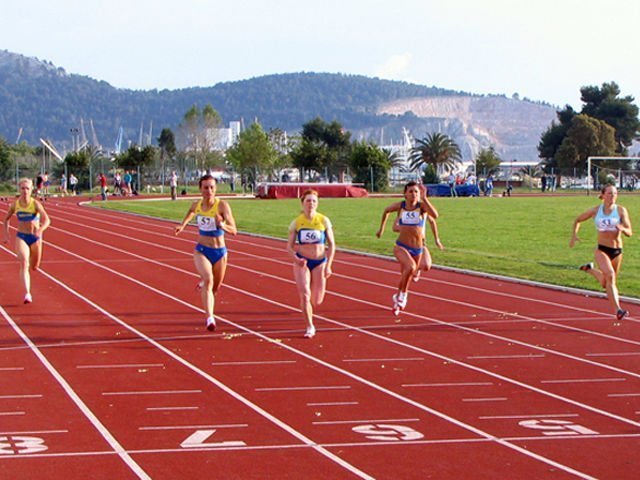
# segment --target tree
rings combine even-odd
[[[9,178],[10,177],[9,173],[11,169],[11,164],[10,151],[9,146],[4,138],[0,137],[0,180]]]
[[[152,164],[154,161],[156,153],[156,149],[150,145],[140,148],[137,146],[133,145],[122,154],[116,157],[115,161],[117,166],[125,170],[137,170],[138,167],[143,168]]]
[[[615,129],[604,121],[593,118],[587,115],[580,114],[574,117],[564,139],[555,156],[560,170],[569,171],[577,171],[584,175],[587,156],[614,156],[616,151]]]
[[[197,168],[204,168],[210,152],[214,150],[218,141],[218,129],[223,122],[218,112],[208,103],[201,111],[197,105],[193,105],[185,114],[182,122],[179,127],[179,131],[182,137],[185,149],[193,155],[195,162]]]
[[[163,162],[166,158],[170,160],[174,158],[177,152],[175,141],[175,136],[173,132],[170,128],[163,128],[160,135],[157,139],[160,152],[160,157]]]
[[[630,96],[619,98],[620,90],[617,84],[613,83],[603,83],[601,87],[593,86],[586,86],[581,88],[581,99],[584,103],[580,114],[605,122],[614,129],[615,149],[614,155],[627,155],[626,147],[630,146],[632,141],[637,138],[640,128],[640,120],[638,120],[638,107],[633,104],[634,98]],[[557,172],[561,168],[557,155],[573,123],[574,118],[578,115],[568,104],[564,109],[557,112],[558,122],[554,122],[542,135],[538,148],[539,155],[546,170],[553,169]],[[567,164],[566,159],[578,155],[577,151],[569,152],[573,147],[584,152],[586,146],[582,146],[574,143],[563,146],[563,166]],[[595,151],[589,155],[597,155]],[[572,142],[579,141],[577,137]]]
[[[581,99],[584,103],[582,113],[603,121],[613,127],[615,131],[616,150],[619,155],[627,155],[625,147],[629,147],[634,139],[638,139],[640,124],[638,117],[639,109],[634,103],[634,97],[629,96],[618,98],[621,92],[619,86],[614,82],[602,84],[600,88],[596,86],[581,87]]]
[[[261,126],[256,122],[251,125],[248,129],[240,133],[237,143],[227,150],[226,156],[229,163],[233,165],[236,171],[242,174],[246,178],[249,183],[254,184],[257,180],[257,173],[260,171],[272,171],[275,167],[278,157],[278,153],[270,142],[268,136]]]
[[[313,169],[321,174],[324,170],[329,176],[336,175],[341,176],[348,164],[350,148],[350,133],[345,131],[340,123],[336,121],[328,123],[324,121],[319,117],[303,125],[300,143],[294,147],[291,153],[293,165],[299,168]]]
[[[476,156],[475,161],[476,176],[480,173],[484,175],[494,174],[498,169],[502,160],[500,158],[495,151],[494,147],[490,145],[490,147],[486,149],[482,148]]]
[[[451,170],[457,162],[461,161],[462,155],[459,147],[454,140],[445,134],[437,133],[432,133],[421,139],[416,139],[416,146],[412,148],[409,156],[410,168],[415,170],[423,166],[430,166],[437,172],[444,170]]]
[[[389,154],[374,144],[363,141],[353,143],[351,147],[351,153],[349,161],[349,165],[352,170],[353,176],[353,180],[357,183],[364,183],[367,190],[372,191],[383,191],[387,189],[388,185],[388,172],[391,167],[391,162],[389,158]]]

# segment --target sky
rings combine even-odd
[[[616,81],[623,96],[630,95],[640,104],[640,30],[640,0],[325,0],[313,2],[302,0],[0,0],[0,49],[45,60],[72,73],[103,80],[116,87],[140,90],[185,88],[291,72],[325,72],[363,75],[479,94],[502,94],[581,109],[580,87]]]

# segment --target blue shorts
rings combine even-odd
[[[195,250],[196,251],[204,255],[209,261],[213,266],[220,260],[227,255],[227,247],[216,248],[208,247],[201,244],[197,244]]]
[[[396,241],[396,245],[408,251],[409,252],[411,256],[416,257],[422,254],[423,252],[423,247],[414,248],[402,243],[403,242]]]
[[[18,232],[17,233],[17,238],[19,238],[23,240],[29,247],[34,244],[39,240],[39,237],[35,235],[26,233]]]
[[[301,255],[297,253],[296,252],[296,256],[299,258],[305,259],[307,263],[306,264],[306,265],[310,272],[318,266],[326,262],[327,258],[325,257],[321,259],[310,259]]]

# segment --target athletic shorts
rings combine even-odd
[[[197,244],[195,250],[196,251],[204,255],[209,261],[213,266],[220,260],[227,255],[227,247],[216,248],[208,247],[201,244]]]
[[[299,258],[305,259],[307,263],[306,264],[306,265],[309,270],[309,271],[313,271],[316,267],[326,262],[327,258],[325,257],[321,259],[310,259],[301,255],[297,253],[296,252],[296,256]]]
[[[34,244],[39,240],[39,237],[35,235],[26,233],[18,232],[16,233],[17,237],[23,240],[29,247]]]
[[[599,244],[597,248],[599,250],[606,254],[609,258],[610,260],[614,260],[617,257],[622,254],[622,248],[615,248],[602,245]]]
[[[401,242],[397,241],[396,240],[396,245],[408,251],[412,257],[416,257],[422,254],[423,252],[423,247],[419,247],[417,248],[411,247]]]

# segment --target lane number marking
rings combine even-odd
[[[0,455],[30,454],[44,451],[48,449],[44,442],[44,439],[38,437],[20,436],[0,436]]]
[[[562,420],[544,419],[542,420],[527,420],[519,422],[520,426],[531,429],[541,430],[543,435],[552,436],[579,435],[597,435],[597,432],[581,425],[576,424],[570,421]]]
[[[216,432],[215,428],[210,430],[197,430],[181,443],[181,448],[189,449],[190,448],[199,448],[222,447],[233,447],[246,446],[246,443],[242,441],[205,442]]]
[[[424,435],[410,427],[401,425],[387,424],[366,424],[351,428],[355,432],[364,435],[368,440],[385,441],[407,441],[418,440],[424,438]]]

